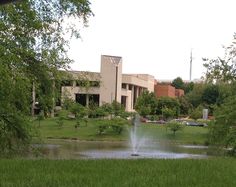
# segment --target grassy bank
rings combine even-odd
[[[8,187],[13,186],[21,187],[32,186],[45,186],[49,187],[56,186],[93,186],[100,187],[111,186],[115,187],[128,186],[146,186],[150,187],[151,186],[189,187],[193,186],[216,187],[228,186],[226,187],[236,186],[236,167],[235,169],[236,159],[222,158],[217,159],[195,160],[188,159],[182,160],[97,160],[0,160],[0,186]]]
[[[75,126],[76,123],[75,120],[65,120],[63,126],[60,128],[56,122],[56,119],[47,119],[40,122],[40,127],[38,121],[33,121],[32,124],[39,130],[40,134],[43,139],[48,138],[53,138],[57,139],[59,138],[68,139],[91,140],[99,140],[118,141],[122,140],[124,141],[128,140],[129,136],[129,131],[130,125],[124,126],[122,133],[120,134],[113,133],[113,132],[108,130],[105,134],[99,135],[98,132],[98,126],[104,122],[100,120],[89,120],[87,124],[82,123],[80,127],[76,129]],[[176,143],[191,144],[204,144],[207,139],[207,134],[208,130],[204,127],[192,127],[186,126],[182,131],[178,131],[174,137],[173,133],[166,129],[165,125],[149,124],[142,124],[138,129],[141,136],[145,136],[155,141],[168,141]]]

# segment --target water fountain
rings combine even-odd
[[[70,158],[75,159],[79,158],[92,159],[108,158],[129,159],[152,158],[169,158],[173,159],[182,158],[205,158],[206,147],[202,147],[205,149],[201,151],[202,146],[199,149],[199,154],[192,154],[191,149],[190,151],[191,146],[187,145],[177,145],[160,142],[156,141],[156,138],[153,138],[150,134],[143,132],[144,128],[141,128],[140,117],[137,113],[132,121],[132,126],[129,132],[130,137],[129,142],[129,147],[127,146],[127,142],[123,142],[95,141],[79,141],[65,140],[60,142],[56,142],[59,140],[51,140],[51,143],[47,145],[49,149],[49,157],[51,156],[56,159],[60,158]],[[197,150],[195,148],[194,152]],[[57,147],[54,145],[58,145]],[[57,153],[57,155],[54,154]]]
[[[134,118],[133,118],[131,131],[130,132],[130,142],[132,150],[131,156],[139,156],[138,151],[140,147],[141,140],[140,136],[138,139],[137,129],[139,125],[140,127],[140,117],[137,113]]]

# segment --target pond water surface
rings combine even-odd
[[[89,141],[67,140],[47,140],[47,144],[36,144],[33,146],[41,148],[43,154],[43,158],[52,159],[100,159],[105,158],[109,159],[113,158],[120,159],[127,159],[150,158],[169,158],[173,159],[184,158],[207,158],[207,146],[184,145],[180,145],[171,143],[161,142],[147,142],[139,148],[138,155],[140,156],[132,156],[132,150],[128,142],[122,141],[117,142],[99,141]]]

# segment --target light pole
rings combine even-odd
[[[193,60],[192,55],[192,50],[191,48],[190,59],[190,82],[192,79],[192,58]]]

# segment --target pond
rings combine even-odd
[[[185,158],[207,158],[207,146],[184,145],[162,142],[158,142],[148,141],[140,147],[138,152],[138,156],[132,156],[132,151],[131,147],[128,142],[122,141],[117,142],[99,141],[89,141],[67,140],[61,140],[49,139],[46,144],[34,144],[34,147],[40,147],[43,154],[42,158],[53,159],[100,159],[105,158],[109,159],[113,158],[120,159],[127,159],[150,158],[168,158],[172,159]]]

